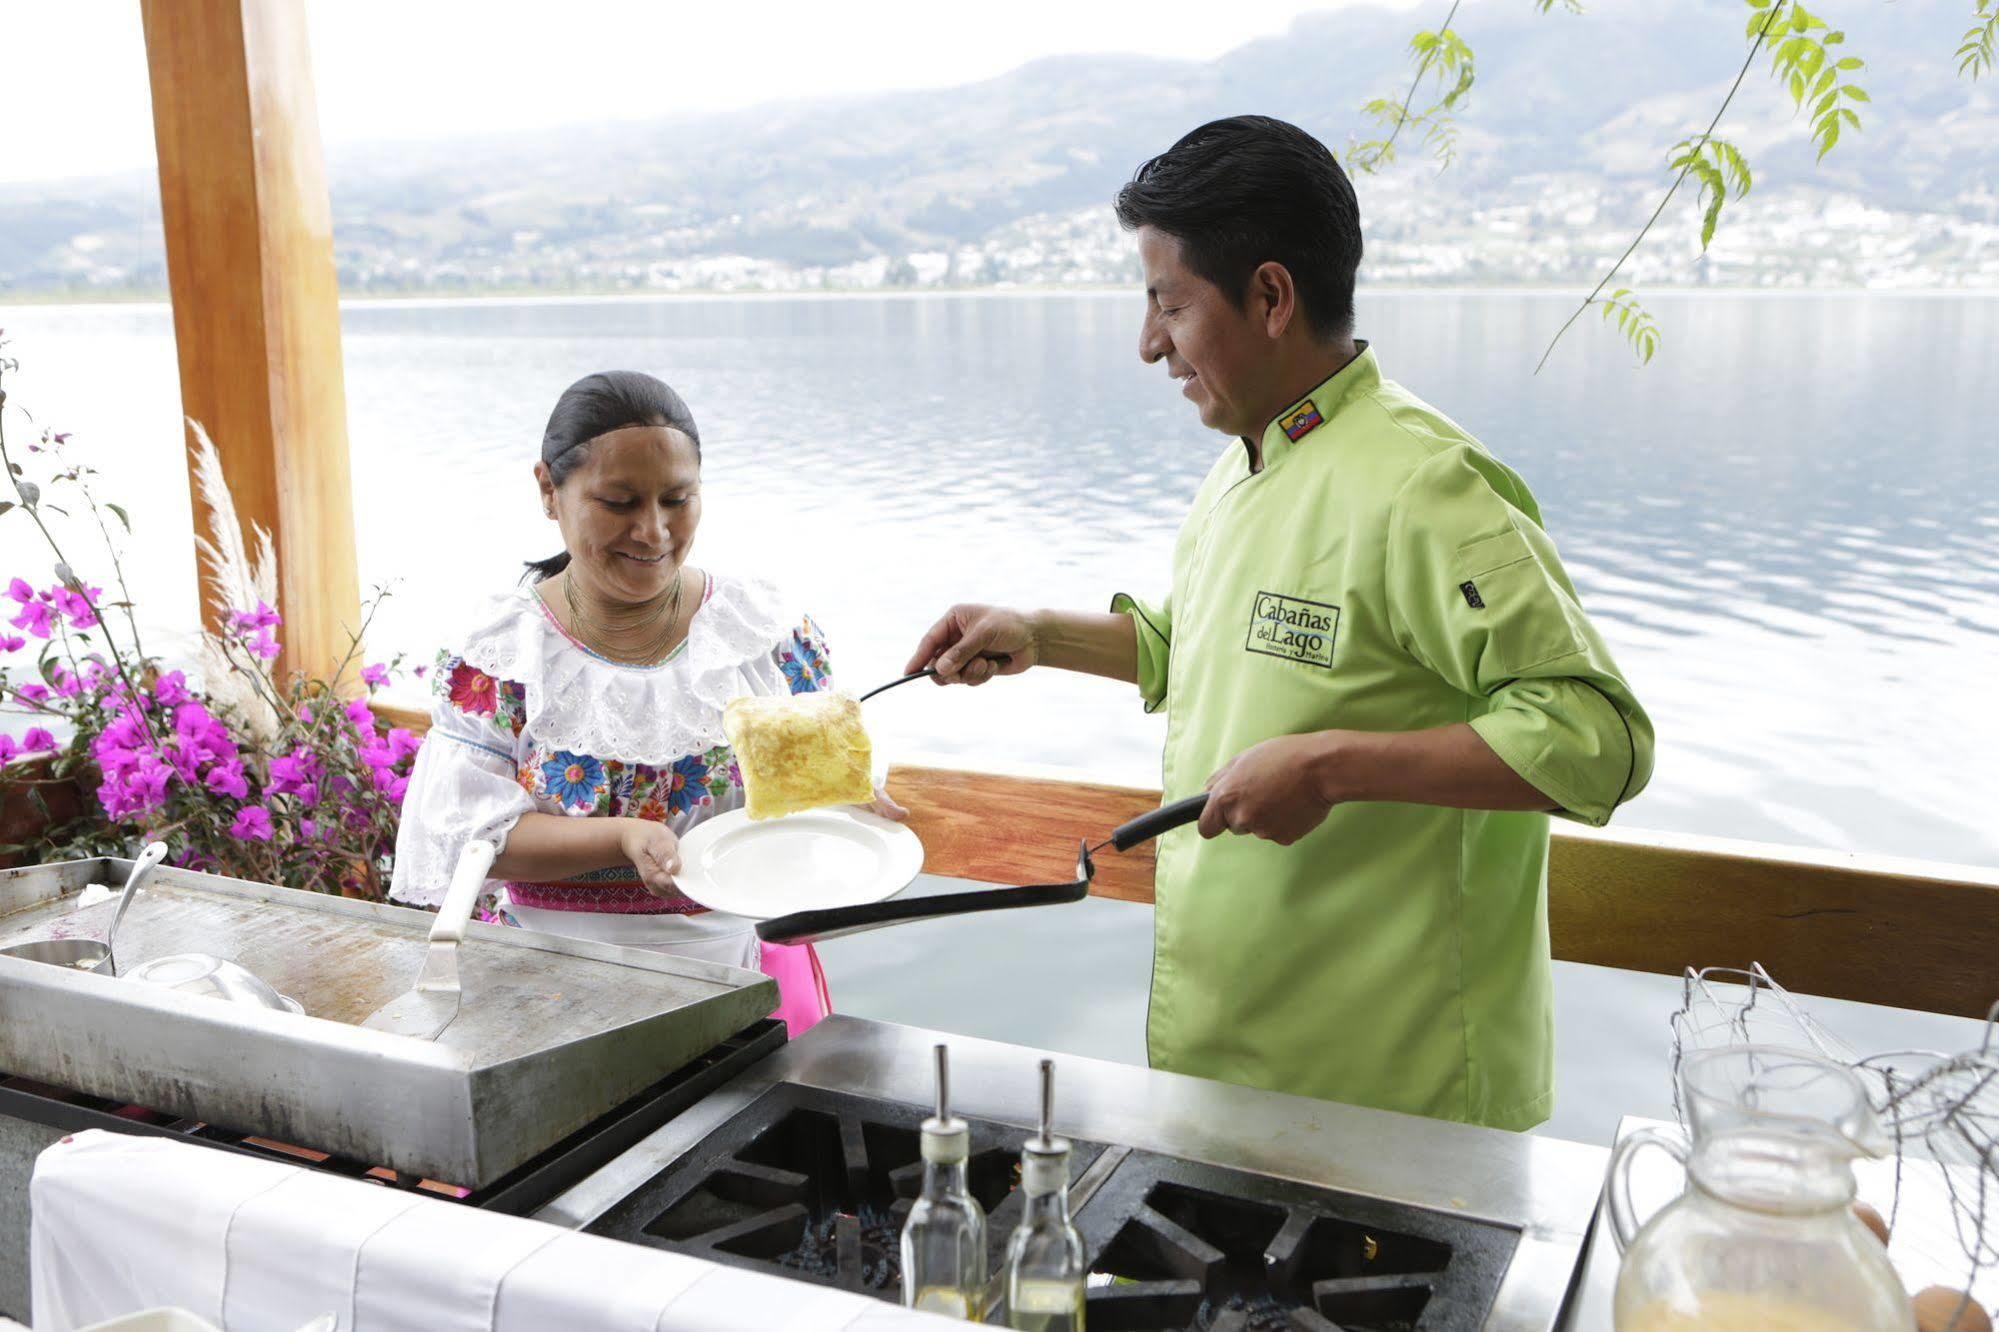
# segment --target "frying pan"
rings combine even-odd
[[[799,912],[756,923],[756,933],[764,942],[784,944],[812,943],[910,922],[980,912],[1071,903],[1084,899],[1094,874],[1093,855],[1108,846],[1122,853],[1173,828],[1197,821],[1209,797],[1205,791],[1153,810],[1117,827],[1105,840],[1094,845],[1080,842],[1075,878],[1064,882],[978,890]]]

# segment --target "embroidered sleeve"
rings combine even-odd
[[[790,692],[794,694],[829,691],[835,687],[830,668],[830,660],[822,631],[808,615],[776,649],[776,659]]]
[[[433,678],[440,711],[446,709],[472,723],[475,730],[490,731],[493,739],[511,751],[513,741],[519,736],[525,721],[525,686],[517,682],[497,679],[451,654],[440,654]]]
[[[516,740],[492,715],[458,703],[448,687],[440,686],[432,710],[432,725],[412,771],[400,815],[391,893],[396,900],[424,905],[440,903],[462,849],[469,840],[482,838],[502,847],[521,815],[535,810],[534,800],[516,779]],[[490,703],[496,694],[504,699],[506,690],[482,689],[476,692]],[[468,669],[460,662],[450,675]],[[469,676],[460,675],[460,685],[469,684]],[[440,680],[448,674],[441,665]],[[491,685],[491,677],[477,676]]]

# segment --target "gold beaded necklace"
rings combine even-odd
[[[615,650],[609,645],[612,633],[650,627],[650,622],[660,622],[661,611],[642,613],[625,626],[609,622],[615,617],[599,618],[583,608],[576,595],[572,576],[566,570],[563,576],[563,590],[572,632],[600,655],[634,664],[652,665],[666,656],[678,624],[684,597],[683,570],[677,570],[671,596],[664,601],[663,619],[658,632],[640,652],[629,654]]]

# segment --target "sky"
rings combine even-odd
[[[1255,38],[1283,31],[1297,15],[1363,3],[1408,9],[1422,0],[1235,0],[1197,5],[1143,0],[1014,0],[999,6],[953,0],[763,0],[753,4],[714,0],[306,0],[323,137],[328,146],[646,118],[740,108],[771,100],[956,85],[996,76],[1042,55],[1114,51],[1207,60]],[[0,0],[0,182],[43,180],[151,168],[155,163],[139,0]]]

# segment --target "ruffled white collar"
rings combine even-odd
[[[519,683],[525,690],[525,734],[546,747],[633,763],[663,765],[726,743],[720,718],[727,701],[757,691],[758,677],[767,674],[773,651],[804,621],[769,583],[711,575],[707,597],[692,619],[684,647],[656,666],[629,666],[592,654],[563,635],[531,588],[521,588],[491,599],[459,654],[467,663],[497,679]]]

